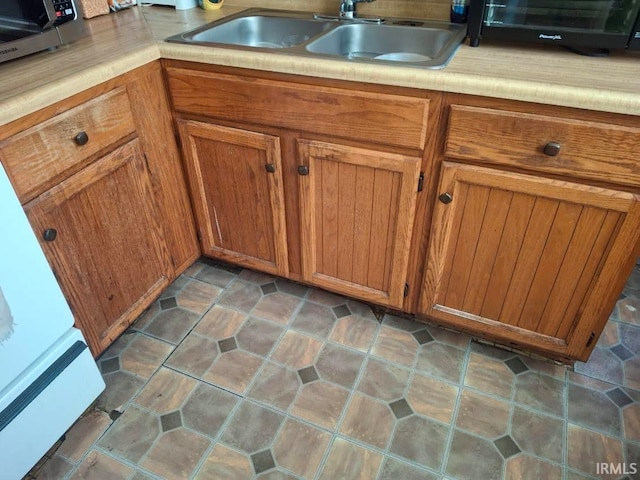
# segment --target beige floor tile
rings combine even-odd
[[[201,314],[205,312],[215,300],[222,291],[222,288],[197,280],[192,280],[176,295],[176,299],[179,306]]]
[[[501,361],[476,354],[471,354],[469,358],[464,384],[482,391],[488,393],[509,399],[511,396],[513,385],[513,374],[509,368]]]
[[[111,424],[112,422],[110,418],[105,412],[95,411],[79,419],[68,431],[65,439],[57,451],[57,453],[76,463],[86,454],[91,447],[100,437]]]
[[[274,293],[261,298],[258,302],[252,312],[252,315],[261,318],[281,324],[286,324],[300,304],[300,300],[295,297],[280,293]]]
[[[616,464],[624,462],[623,455],[622,444],[618,439],[573,425],[569,423],[568,432],[568,466],[576,470],[593,475],[597,474],[597,465],[599,462]],[[617,475],[600,475],[601,478],[610,479],[617,478]]]
[[[292,414],[330,430],[334,429],[342,412],[349,394],[347,390],[327,382],[321,381],[315,381],[302,387],[295,400],[291,409]]]
[[[169,366],[198,377],[202,377],[211,366],[219,354],[219,350],[217,341],[208,337],[202,336],[195,332],[191,332],[174,351],[164,365]]]
[[[203,378],[208,381],[239,394],[244,394],[263,362],[263,359],[254,355],[245,352],[234,350],[220,355],[216,360],[214,364],[208,371]]]
[[[343,317],[338,320],[331,334],[330,339],[335,342],[357,349],[363,352],[368,351],[374,338],[378,328],[378,324],[371,320],[356,316],[352,316]]]
[[[102,448],[117,455],[135,463],[139,461],[149,450],[160,433],[160,420],[155,416],[138,408],[132,406],[128,408],[114,423],[99,441],[98,445]]]
[[[122,463],[97,451],[91,451],[79,466],[70,478],[72,480],[125,480],[131,475],[133,469]]]
[[[640,443],[640,404],[633,404],[628,406],[623,409],[623,415],[624,435],[626,439],[635,441]]]
[[[196,476],[195,480],[249,480],[253,478],[253,470],[250,460],[247,456],[235,451],[220,444],[217,444]]]
[[[358,390],[374,397],[378,398],[387,402],[399,399],[403,397],[407,388],[410,375],[410,370],[381,361],[373,357],[369,357],[366,367],[358,385]]]
[[[408,391],[407,399],[414,412],[449,424],[451,420],[456,399],[458,394],[458,388],[450,384],[441,381],[416,374]]]
[[[388,405],[380,401],[375,400],[364,395],[357,393],[353,396],[344,419],[340,428],[340,433],[374,446],[383,449],[388,445],[395,423],[395,418],[391,410]]]
[[[329,444],[331,436],[325,432],[292,419],[287,419],[274,444],[273,451],[276,463],[293,472],[308,479],[312,479],[316,473]]]
[[[509,459],[506,464],[504,480],[535,480],[546,479],[550,480],[562,478],[562,467],[525,454],[521,454]]]
[[[249,391],[247,396],[254,399],[268,404],[281,410],[286,411],[294,400],[301,385],[297,371],[272,363],[268,363],[264,368]]]
[[[75,465],[70,462],[59,455],[55,455],[50,459],[49,459],[39,471],[36,476],[36,480],[59,480],[65,477],[68,473],[72,471]]]
[[[416,354],[418,348],[418,344],[414,338],[410,333],[405,332],[388,327],[382,326],[372,350],[372,354],[402,365],[409,366],[413,366]]]
[[[507,433],[510,413],[510,404],[505,401],[466,389],[464,389],[461,398],[456,423],[458,427],[474,433],[491,439],[500,437]]]
[[[241,326],[247,315],[236,311],[216,305],[207,312],[198,324],[194,330],[200,334],[216,340],[221,340],[233,336]]]
[[[352,443],[340,438],[336,438],[333,444],[319,480],[375,480],[383,457],[378,453]]]
[[[138,335],[128,346],[126,350],[121,354],[120,361],[121,368],[144,378],[149,378],[171,352],[174,347],[164,342],[146,337],[142,335]]]
[[[156,443],[142,463],[143,467],[165,478],[172,479],[186,479],[192,474],[197,464],[210,445],[210,441],[200,435],[181,428],[163,434]]]
[[[293,331],[287,331],[279,343],[272,355],[272,360],[289,366],[296,369],[300,369],[313,364],[323,344],[321,341],[300,333]]]
[[[167,413],[179,409],[191,393],[197,384],[196,380],[166,368],[161,368],[150,380],[134,402],[159,414]]]

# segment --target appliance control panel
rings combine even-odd
[[[67,21],[74,20],[76,15],[75,7],[72,0],[52,0],[57,19],[54,25],[60,25],[67,22]]]

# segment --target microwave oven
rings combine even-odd
[[[76,0],[0,0],[0,63],[44,50],[52,49],[80,38],[83,33],[83,23],[82,12]]]
[[[519,41],[560,45],[578,50],[591,49],[611,50],[616,49],[640,49],[640,0],[470,0],[468,22],[468,34],[471,46],[478,46],[481,38],[509,41]]]

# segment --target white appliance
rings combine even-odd
[[[103,390],[105,385],[80,331],[73,327],[74,319],[4,170],[0,164],[0,477],[4,480],[19,480],[36,464]]]
[[[178,10],[184,10],[194,8],[198,6],[197,0],[152,0],[148,2],[144,1],[140,3],[148,3],[156,5],[163,5],[174,6]]]

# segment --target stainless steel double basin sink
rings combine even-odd
[[[238,14],[229,16],[196,29],[167,38],[166,41],[187,44],[217,46],[295,54],[314,58],[330,58],[361,62],[384,64],[398,64],[433,69],[443,68],[449,62],[466,36],[466,30],[463,25],[422,19],[401,19],[397,18],[377,19],[359,18],[351,20],[302,12],[296,12],[262,9],[249,9]]]

